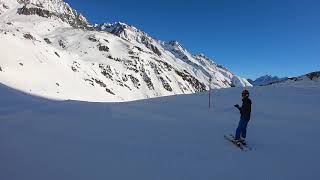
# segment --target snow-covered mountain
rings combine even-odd
[[[319,86],[320,84],[320,71],[315,71],[317,72],[312,72],[301,76],[288,78],[284,80],[275,82],[273,83],[268,84],[271,85],[283,85],[296,85],[301,86],[305,84],[309,84],[307,85],[313,84],[317,86]]]
[[[85,17],[83,16],[75,10],[71,8],[68,4],[61,0],[17,0],[18,3],[23,4],[23,8],[22,6],[18,11],[19,14],[26,15],[37,15],[39,16],[48,18],[53,16],[58,17],[63,21],[68,23],[73,27],[78,28],[91,29],[92,27]]]
[[[281,78],[280,78],[276,76],[267,75],[260,77],[253,81],[254,80],[248,79],[248,82],[254,86],[263,86],[271,84],[276,82],[283,81],[288,79],[287,77]]]
[[[222,66],[217,64],[202,54],[192,55],[177,41],[166,42],[157,40],[135,27],[123,23],[103,24],[93,26],[79,13],[62,0],[0,0],[0,46],[1,50],[0,59],[0,82],[14,88],[36,95],[56,99],[68,99],[88,101],[127,101],[162,96],[200,92],[208,90],[210,78],[212,77],[212,88],[245,87],[251,85],[247,80],[237,76]]]

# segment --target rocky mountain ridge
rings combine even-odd
[[[244,87],[251,86],[246,80],[235,75],[227,69],[207,58],[204,54],[192,55],[177,41],[166,42],[154,39],[146,33],[133,26],[118,22],[112,24],[92,25],[79,13],[62,0],[0,0],[0,6],[8,8],[2,8],[0,18],[0,46],[4,53],[0,55],[0,82],[14,88],[36,95],[57,99],[69,99],[89,101],[127,101],[155,97],[208,91],[210,78],[212,78],[212,88]]]

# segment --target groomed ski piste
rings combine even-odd
[[[252,119],[248,128],[248,143],[253,149],[247,153],[241,151],[223,138],[224,134],[234,132],[239,119],[239,112],[232,106],[236,103],[241,103],[241,88],[215,90],[212,95],[213,107],[208,110],[208,93],[174,96],[122,103],[96,103],[73,101],[54,101],[28,95],[1,85],[0,108],[0,180],[144,180],[257,180],[296,180],[306,179],[310,180],[319,178],[320,146],[318,142],[320,135],[320,113],[319,109],[320,95],[320,87],[317,83],[312,85],[308,84],[296,85],[285,84],[250,88],[253,105]]]

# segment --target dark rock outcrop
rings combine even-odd
[[[202,83],[196,78],[191,75],[186,71],[182,72],[177,70],[175,70],[176,74],[177,74],[181,77],[182,77],[183,80],[188,82],[191,86],[193,86],[196,92],[202,92],[206,91],[206,86]]]
[[[154,86],[151,79],[147,74],[148,73],[144,72],[142,74],[143,79],[147,85],[150,90],[154,90]]]
[[[49,40],[51,39],[45,38],[44,38],[44,40],[47,44],[51,44],[53,43]]]
[[[316,72],[313,72],[305,75],[310,79],[311,80],[319,79],[320,77],[320,71]]]
[[[159,77],[160,81],[161,81],[164,88],[165,89],[170,92],[174,91],[173,90],[169,84],[163,77]]]
[[[99,51],[109,52],[109,47],[101,44],[98,44],[98,47]]]
[[[129,75],[129,77],[131,80],[134,86],[135,86],[138,90],[141,85],[138,79],[132,75]]]
[[[56,12],[52,12],[48,10],[41,7],[41,3],[40,5],[29,4],[29,2],[25,0],[21,0],[18,2],[25,5],[17,11],[19,14],[28,15],[36,15],[47,18],[54,17],[60,18],[63,21],[71,25],[72,27],[81,29],[92,30],[94,29],[90,24],[82,15],[78,13],[73,9],[69,7],[66,8],[67,12],[61,14]]]
[[[22,36],[26,39],[33,40],[37,40],[29,33],[25,34]]]

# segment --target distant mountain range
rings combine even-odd
[[[133,26],[121,22],[93,25],[83,16],[62,0],[0,0],[0,82],[8,86],[36,95],[56,99],[67,99],[89,101],[125,101],[180,94],[185,94],[208,91],[210,78],[212,78],[212,88],[246,87],[251,85],[247,80],[236,75],[207,57],[203,54],[193,55],[177,41],[171,41],[167,42],[154,39],[146,33]]]
[[[287,78],[288,77],[280,78],[276,76],[266,75],[261,77],[260,77],[255,80],[248,79],[248,83],[249,82],[254,86],[263,86],[273,83],[289,79]]]
[[[254,86],[263,86],[275,84],[285,84],[292,83],[290,84],[299,83],[316,82],[320,82],[320,71],[315,71],[317,72],[312,72],[301,76],[288,78],[289,77],[279,78],[280,77],[268,75],[260,77],[253,81],[249,79],[247,80]]]
[[[317,72],[312,72],[301,76],[288,78],[286,80],[282,80],[277,82],[272,83],[269,85],[274,84],[298,84],[311,83],[315,83],[315,85],[320,85],[320,71],[315,71]]]

